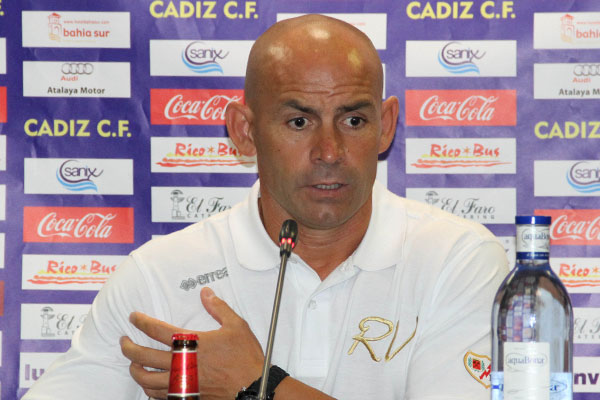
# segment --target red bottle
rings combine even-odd
[[[198,374],[197,363],[197,342],[198,338],[196,334],[177,333],[172,336],[173,343],[171,368],[167,400],[199,400]]]

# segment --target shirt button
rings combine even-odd
[[[312,310],[316,309],[317,305],[316,301],[315,300],[311,300],[308,305],[311,310]]]

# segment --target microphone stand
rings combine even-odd
[[[272,353],[277,323],[285,273],[287,262],[295,245],[297,234],[297,223],[293,220],[287,220],[283,223],[279,237],[280,243],[280,255],[281,261],[273,308],[263,367],[258,395],[258,400],[266,400],[266,392]]]

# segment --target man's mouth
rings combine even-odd
[[[317,189],[328,190],[333,190],[338,189],[343,186],[341,185],[343,184],[336,183],[334,184],[318,184],[313,186],[317,188]]]

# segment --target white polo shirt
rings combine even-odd
[[[504,249],[488,230],[483,227],[426,205],[398,197],[376,183],[374,187],[372,216],[366,235],[355,252],[323,281],[294,253],[287,267],[273,357],[273,362],[288,371],[291,376],[339,399],[459,399],[472,400],[489,398],[487,369],[490,351],[490,315],[493,296],[508,271]],[[180,327],[202,331],[217,329],[219,325],[204,311],[199,298],[200,289],[208,285],[247,322],[264,348],[268,332],[279,265],[279,251],[262,226],[257,205],[259,186],[257,181],[246,201],[227,211],[175,233],[151,241],[133,252],[98,294],[86,322],[73,338],[71,349],[50,368],[23,399],[147,399],[128,373],[129,361],[120,353],[119,338],[126,335],[139,345],[162,349],[167,347],[145,336],[128,322],[129,313],[138,311]]]

